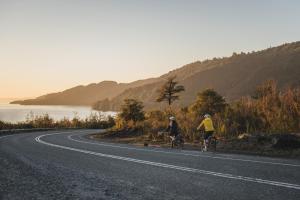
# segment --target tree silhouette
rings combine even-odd
[[[157,97],[157,102],[159,102],[166,101],[168,104],[170,109],[173,102],[179,99],[179,93],[185,90],[184,86],[180,85],[179,86],[177,81],[175,81],[176,77],[175,76],[173,77],[168,78],[167,82],[158,90],[159,94],[158,99]]]
[[[141,121],[144,120],[145,117],[144,116],[143,106],[142,102],[138,101],[135,99],[125,99],[121,109],[120,117],[126,121],[133,121],[134,123],[134,125],[137,121]]]
[[[197,97],[196,101],[193,103],[191,107],[192,111],[198,114],[203,115],[207,113],[213,115],[213,114],[223,112],[227,104],[224,98],[214,90],[212,89],[206,89],[198,94]]]

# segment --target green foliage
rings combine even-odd
[[[193,103],[190,109],[191,109],[191,111],[199,115],[203,115],[206,113],[213,115],[224,111],[226,106],[227,106],[225,99],[214,90],[212,89],[206,89],[198,94],[196,101]]]
[[[259,86],[252,97],[244,97],[237,101],[228,104],[222,96],[212,89],[205,90],[199,93],[194,103],[190,106],[174,110],[173,112],[179,125],[180,131],[187,141],[196,141],[200,139],[200,134],[196,129],[202,119],[202,115],[206,113],[211,114],[217,134],[224,137],[235,137],[242,133],[254,134],[259,133],[285,133],[300,132],[300,88],[288,88],[279,92],[275,81],[270,80]],[[76,115],[70,120],[66,118],[59,121],[54,121],[49,115],[35,116],[32,112],[28,115],[26,121],[22,123],[13,124],[0,121],[0,129],[23,128],[109,128],[113,126],[118,130],[126,128],[126,129],[137,130],[143,134],[148,134],[150,140],[156,140],[162,139],[157,133],[166,129],[168,122],[169,112],[156,110],[152,111],[144,112],[142,103],[134,99],[125,99],[121,112],[115,119],[111,117],[106,118],[100,113],[94,113],[85,119],[81,119]]]
[[[275,81],[270,80],[259,86],[257,88],[252,98],[248,97],[243,97],[238,101],[228,104],[222,96],[212,89],[205,90],[199,93],[194,103],[190,106],[175,110],[173,112],[177,119],[180,129],[186,140],[191,141],[199,140],[199,134],[196,129],[202,119],[203,114],[207,113],[211,114],[217,134],[224,137],[229,137],[236,136],[242,133],[256,134],[257,133],[283,133],[300,132],[300,88],[287,88],[286,90],[279,92]],[[150,111],[145,113],[146,118],[144,126],[144,132],[149,134],[149,138],[154,139],[158,138],[157,132],[165,129],[168,124],[168,113],[160,111]],[[122,122],[126,127],[127,122],[123,120]]]
[[[175,76],[173,77],[168,78],[167,82],[162,86],[158,92],[159,92],[159,95],[157,99],[157,102],[167,101],[169,106],[175,101],[179,99],[179,97],[178,93],[179,93],[185,90],[184,86],[180,85],[177,84],[179,83],[175,81],[176,77]]]
[[[121,108],[121,112],[119,115],[120,119],[125,120],[123,121],[128,122],[132,121],[135,125],[136,122],[144,120],[145,116],[144,115],[143,106],[142,102],[140,102],[134,99],[126,99],[125,98],[124,103]]]
[[[227,103],[224,98],[215,91],[210,88],[199,93],[194,103],[190,106],[174,110],[173,114],[175,115],[180,128],[181,132],[187,141],[196,141],[200,139],[200,134],[196,129],[202,119],[203,114],[207,113],[211,114],[213,120],[217,135],[224,137],[235,137],[242,133],[254,134],[261,133],[283,133],[300,132],[300,88],[288,88],[280,93],[277,89],[276,82],[272,81],[267,81],[262,85],[258,86],[253,97],[244,97],[237,101],[230,104]],[[143,125],[144,133],[147,133],[150,139],[155,140],[159,138],[157,132],[165,130],[168,124],[168,113],[166,112],[156,110],[144,113],[146,118]],[[128,126],[129,123],[122,119],[123,126]]]
[[[105,129],[113,127],[115,124],[115,119],[110,116],[106,117],[104,116],[100,113],[91,113],[90,116],[85,119],[80,119],[76,114],[71,120],[67,118],[64,118],[60,120],[56,121],[47,114],[37,116],[32,113],[31,111],[31,113],[27,115],[26,120],[25,122],[13,123],[8,123],[0,121],[0,130],[5,129],[15,129],[38,128],[86,128]]]

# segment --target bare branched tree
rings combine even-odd
[[[179,99],[179,93],[185,90],[184,86],[180,85],[179,86],[177,81],[175,81],[176,77],[175,76],[173,77],[168,78],[167,82],[158,90],[159,94],[158,99],[157,97],[157,102],[159,102],[166,101],[168,104],[170,109],[173,102]]]

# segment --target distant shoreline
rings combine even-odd
[[[69,107],[67,106],[72,107],[87,107],[92,108],[92,106],[88,105],[79,105],[63,104],[27,104],[22,103],[22,99],[21,101],[15,101],[7,102],[7,104],[14,105],[30,106],[65,106]]]
[[[54,120],[60,120],[66,118],[72,119],[75,116],[77,116],[84,119],[88,117],[93,113],[98,115],[101,114],[105,116],[110,115],[112,116],[116,113],[112,112],[103,112],[95,110],[88,106],[79,106],[57,105],[21,105],[5,103],[0,103],[0,121],[14,123],[25,121],[27,116],[33,114],[35,115],[33,116],[42,116],[46,114],[47,114],[52,118],[54,118]]]
[[[12,98],[6,97],[8,98],[0,98],[0,103],[4,103],[11,104],[13,102],[22,101],[30,98]]]

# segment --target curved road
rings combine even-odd
[[[87,134],[94,133],[96,130],[77,130],[73,131],[53,131],[33,133],[26,133],[0,137],[0,199],[219,199],[273,199],[300,199],[300,160],[281,159],[253,156],[207,153],[170,149],[136,147],[128,145],[99,142],[85,138]]]

